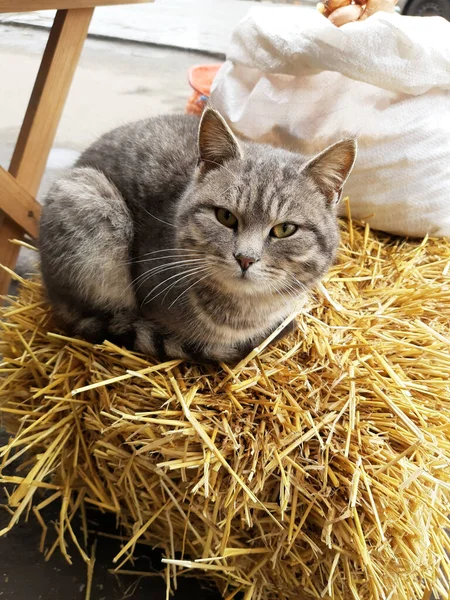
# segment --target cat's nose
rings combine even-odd
[[[250,266],[256,262],[257,262],[257,259],[253,257],[247,256],[240,254],[236,254],[235,257],[236,261],[239,263],[241,268],[243,272],[247,271]]]

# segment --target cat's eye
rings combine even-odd
[[[273,227],[270,232],[270,236],[277,238],[286,238],[294,234],[297,230],[297,226],[291,223],[282,223]]]
[[[231,213],[231,212],[224,208],[217,208],[216,211],[216,216],[219,222],[223,225],[229,228],[235,228],[238,222],[236,216]]]

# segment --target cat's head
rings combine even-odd
[[[356,153],[355,140],[345,140],[332,145],[307,163],[296,153],[259,144],[239,142],[218,112],[208,108],[201,118],[198,140],[199,161],[194,178],[179,207],[177,217],[178,245],[205,258],[204,278],[227,291],[237,294],[284,294],[288,296],[297,296],[317,282],[334,260],[339,240],[336,206],[340,199],[343,186],[354,164]]]

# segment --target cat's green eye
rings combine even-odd
[[[216,216],[219,222],[223,225],[229,228],[235,228],[238,222],[236,216],[231,213],[231,212],[224,208],[217,208],[216,211]]]
[[[297,226],[291,223],[281,223],[272,228],[270,232],[270,236],[277,238],[286,238],[294,234],[297,230]]]

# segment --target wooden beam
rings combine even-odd
[[[4,265],[14,270],[19,250],[19,246],[10,243],[10,239],[23,239],[23,229],[6,216],[4,213],[0,213],[0,264]],[[8,293],[10,278],[9,274],[0,268],[0,294],[4,295]]]
[[[9,171],[30,194],[36,195],[44,172],[48,156],[51,149],[66,99],[86,36],[93,12],[93,8],[66,11],[62,10],[57,12],[44,54],[11,162]]]
[[[82,8],[82,9],[58,11],[49,37],[11,163],[9,171],[21,186],[32,196],[36,196],[64,105],[87,33],[94,8]],[[0,263],[14,270],[19,250],[18,246],[10,244],[8,239],[23,238],[23,230],[7,214],[3,214],[3,221],[0,227]],[[0,269],[0,294],[7,293],[10,280],[6,272]],[[14,7],[18,6],[22,1],[15,0]],[[33,0],[34,10],[39,4]]]
[[[0,209],[19,226],[31,237],[38,238],[38,225],[41,209],[40,205],[16,180],[12,175],[0,167]]]
[[[127,4],[150,3],[154,0],[0,0],[0,13],[30,12],[32,11],[52,9],[57,10],[71,9],[88,8],[93,8],[97,6],[101,6]]]

